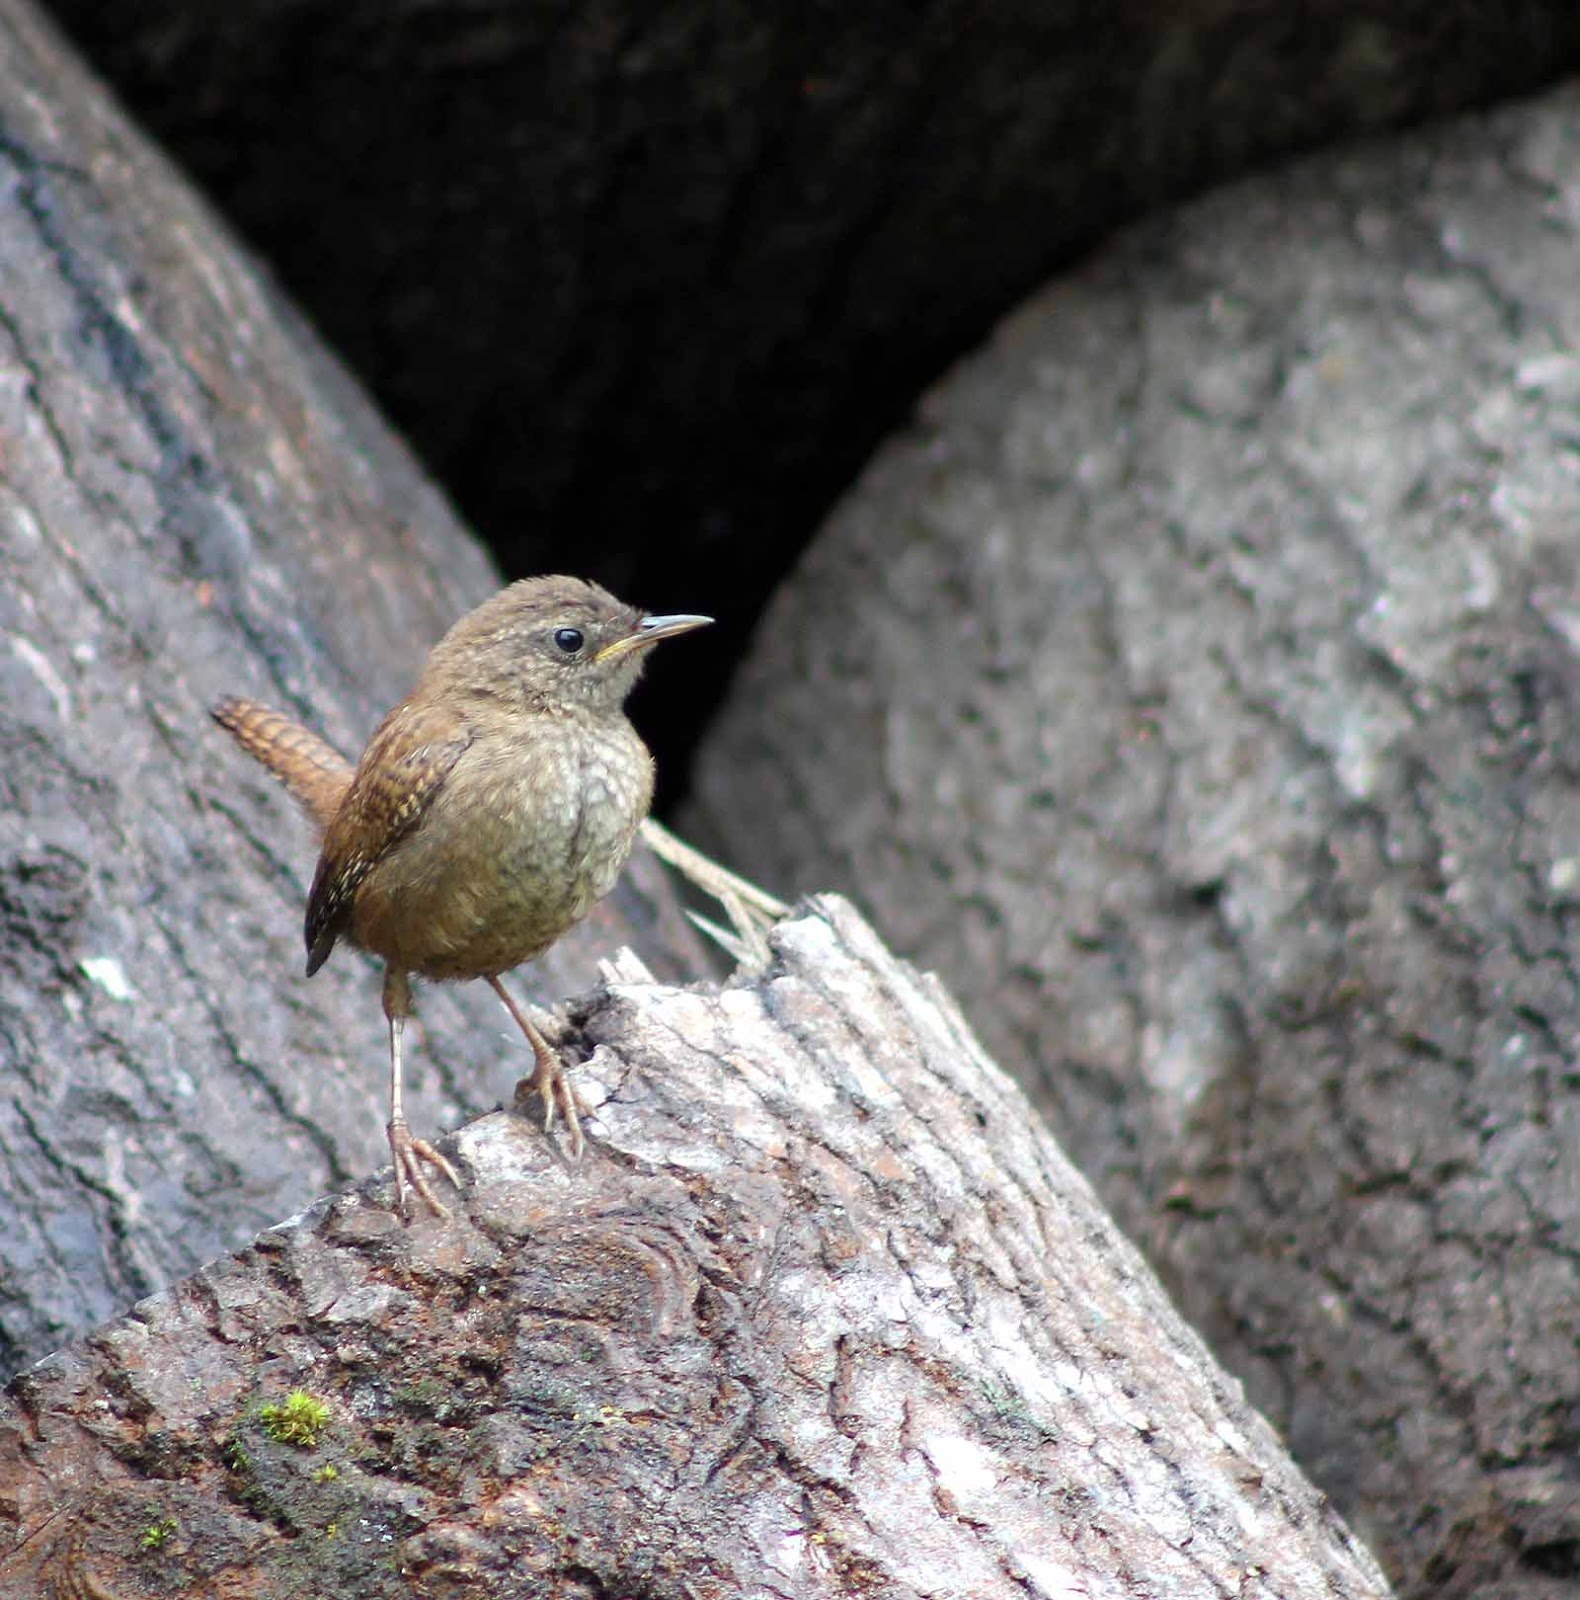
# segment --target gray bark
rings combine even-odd
[[[722,618],[719,631],[657,666],[650,715],[700,724],[762,603],[815,522],[934,376],[1049,274],[1140,211],[1293,150],[1529,89],[1580,67],[1580,11],[1571,0],[1011,0],[812,6],[761,0],[465,0],[54,0],[54,7],[151,130],[238,221],[517,573],[570,566],[662,609],[702,609]]]
[[[113,109],[59,41],[17,0],[0,2],[0,568],[0,1084],[0,1367],[38,1355],[382,1159],[387,1062],[376,974],[353,958],[304,984],[300,925],[314,842],[282,793],[210,724],[205,707],[222,691],[248,692],[297,714],[354,754],[377,715],[406,690],[428,644],[497,580],[405,451],[210,214]],[[420,1132],[497,1101],[528,1059],[487,993],[426,993],[427,1046],[413,1052],[411,1121]],[[552,997],[590,982],[597,952],[633,936],[663,971],[677,916],[650,864],[605,916],[544,958],[527,990]]]
[[[1136,231],[1082,274],[1048,288],[926,399],[916,427],[877,459],[776,603],[701,762],[690,829],[777,890],[830,882],[858,893],[899,948],[936,967],[1212,1343],[1412,1594],[1557,1598],[1580,1578],[1580,1505],[1572,1492],[1580,1377],[1580,1095],[1575,914],[1580,868],[1580,549],[1575,412],[1580,380],[1580,96],[1569,90],[1532,105],[1255,180]]]
[[[600,1129],[583,1163],[567,1168],[529,1122],[502,1112],[467,1126],[448,1146],[470,1176],[457,1216],[400,1226],[378,1194],[329,1199],[20,1378],[0,1413],[0,1520],[11,1523],[0,1575],[7,1595],[53,1593],[541,1597],[1009,1597],[1358,1599],[1386,1594],[1382,1576],[1211,1359],[1008,1079],[990,1064],[937,984],[897,963],[845,904],[825,899],[777,930],[767,970],[720,989],[658,987],[628,958],[611,985],[580,1007],[571,1041]],[[271,1437],[267,1411],[297,1389],[326,1409],[322,1435],[294,1443]]]

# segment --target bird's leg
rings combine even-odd
[[[497,976],[491,976],[486,979],[532,1047],[535,1058],[534,1072],[518,1088],[517,1097],[536,1092],[543,1106],[545,1132],[551,1131],[557,1112],[564,1117],[572,1158],[579,1159],[585,1147],[580,1118],[581,1111],[591,1111],[581,1099],[570,1080],[561,1057],[514,1001]]]
[[[424,1161],[439,1170],[458,1190],[461,1185],[457,1174],[449,1161],[426,1141],[412,1137],[403,1109],[402,1039],[405,1023],[411,1012],[411,990],[407,974],[387,964],[383,989],[383,1004],[390,1031],[391,1069],[390,1116],[386,1129],[393,1160],[397,1209],[405,1215],[407,1182],[436,1216],[448,1216],[448,1210],[434,1195],[421,1168]]]
[[[692,921],[713,937],[736,959],[757,966],[766,965],[770,953],[765,932],[789,910],[783,902],[716,862],[675,835],[650,816],[641,823],[641,836],[655,855],[722,905],[735,931],[735,940],[720,936],[723,931],[692,913]]]

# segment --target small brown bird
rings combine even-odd
[[[341,939],[382,958],[391,1056],[391,1111],[387,1129],[400,1207],[407,1182],[434,1212],[444,1214],[421,1168],[425,1162],[460,1186],[446,1158],[409,1132],[402,1105],[402,1034],[411,1006],[410,974],[441,981],[483,978],[491,985],[535,1051],[533,1084],[543,1099],[546,1128],[563,1113],[575,1155],[584,1147],[576,1098],[558,1055],[503,988],[499,975],[544,952],[614,886],[651,802],[653,761],[622,709],[653,644],[709,624],[701,615],[644,615],[588,581],[556,576],[517,581],[459,620],[432,651],[415,689],[380,723],[355,769],[324,741],[284,716],[250,701],[226,698],[211,714],[286,786],[324,833],[306,912],[307,974],[316,973]]]

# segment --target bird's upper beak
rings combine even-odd
[[[636,650],[643,649],[661,640],[679,635],[712,624],[713,618],[695,614],[672,614],[668,615],[649,615],[641,618],[634,632],[616,639],[602,648],[594,659],[600,662],[611,661]]]

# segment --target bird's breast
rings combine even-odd
[[[622,718],[620,727],[536,726],[474,741],[450,776],[440,802],[366,881],[358,897],[353,936],[358,943],[410,971],[437,978],[474,977],[502,972],[542,952],[613,887],[652,799],[652,761],[637,735]]]

